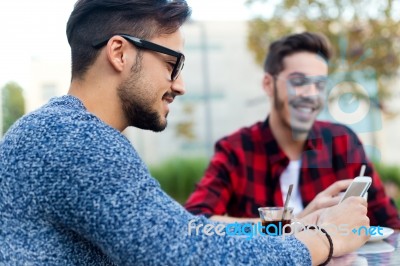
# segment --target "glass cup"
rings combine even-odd
[[[283,232],[288,233],[292,232],[291,226],[293,218],[293,207],[288,207],[284,215],[284,207],[260,207],[258,209],[263,227],[262,230],[263,233],[269,235],[282,235]]]

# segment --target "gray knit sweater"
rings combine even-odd
[[[146,167],[128,140],[121,133],[107,125],[86,110],[83,104],[74,96],[65,96],[51,100],[47,105],[23,117],[9,130],[0,143],[0,265],[186,265],[311,265],[310,254],[304,245],[294,238],[269,237],[257,236],[250,240],[239,237],[213,235],[208,236],[200,231],[198,236],[188,234],[188,222],[194,219],[196,224],[210,224],[206,217],[194,217],[162,191],[158,183],[150,175]]]

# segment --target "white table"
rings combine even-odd
[[[397,231],[387,238],[387,239],[375,242],[367,242],[365,245],[355,252],[338,258],[333,258],[331,262],[327,265],[354,266],[364,266],[368,265],[373,266],[400,266],[400,232]]]

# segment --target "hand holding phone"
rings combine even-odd
[[[363,197],[366,193],[372,182],[372,178],[367,176],[358,176],[360,177],[356,177],[347,189],[339,203],[340,203],[347,198],[351,196],[359,196]]]

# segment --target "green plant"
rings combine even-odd
[[[385,182],[391,182],[395,184],[400,188],[400,167],[394,165],[390,165],[382,163],[374,163],[374,166],[376,170],[380,176],[382,181]]]
[[[385,163],[380,163],[374,162],[374,166],[376,170],[380,176],[382,181],[385,183],[391,183],[397,186],[397,191],[398,191],[400,191],[400,168],[399,166],[384,164]],[[400,213],[400,193],[398,192],[397,192],[396,195],[391,195]]]
[[[17,83],[13,82],[8,82],[1,90],[1,96],[2,104],[0,104],[2,107],[2,119],[2,127],[0,129],[3,134],[11,127],[14,122],[24,115],[25,111],[25,102],[23,94],[23,89]]]
[[[153,177],[157,179],[165,192],[177,201],[182,204],[185,202],[190,194],[194,189],[196,183],[201,179],[208,164],[208,158],[197,157],[191,158],[173,157],[157,165],[151,165],[149,169]]]

